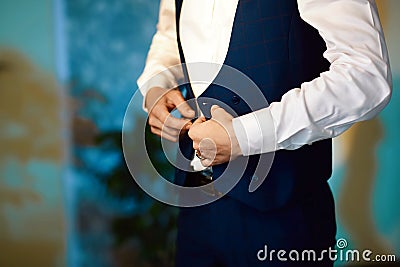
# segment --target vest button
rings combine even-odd
[[[237,105],[238,104],[240,103],[240,98],[237,96],[233,96],[232,99],[233,104]]]

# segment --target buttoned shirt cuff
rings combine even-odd
[[[277,146],[276,141],[276,136],[273,118],[268,107],[233,119],[232,121],[235,134],[242,152],[244,156],[271,152],[275,151]]]

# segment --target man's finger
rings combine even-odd
[[[199,150],[199,142],[195,142],[194,140],[193,145],[193,149],[195,150]],[[189,136],[190,138],[190,133]]]
[[[201,163],[204,167],[208,167],[212,165],[212,160],[205,158],[207,159],[203,159],[202,158]]]
[[[162,134],[163,133],[166,133],[170,135],[175,136],[177,137],[180,133],[180,131],[176,129],[171,128],[164,125],[161,129]]]
[[[180,91],[176,90],[174,90],[169,97],[169,99],[168,100],[172,102],[172,103],[177,109],[183,117],[189,118],[193,118],[195,116],[195,112],[194,111],[188,104],[183,97]]]
[[[180,119],[173,117],[165,106],[156,106],[153,110],[153,115],[159,120],[166,126],[176,129],[180,131],[180,130],[188,127],[186,127],[190,122],[190,120],[186,119]]]
[[[154,128],[159,130],[160,131],[168,134],[169,135],[178,137],[176,136],[178,136],[182,133],[188,130],[185,128],[181,130],[176,129],[166,126],[158,119],[154,116],[151,116],[148,121],[149,125]]]
[[[161,138],[168,140],[172,142],[176,142],[178,141],[178,137],[175,135],[171,135],[167,133],[164,131],[162,131],[161,134]]]
[[[200,146],[199,149],[201,154],[204,158],[214,160],[214,159],[216,156],[216,151],[214,150],[203,150]]]
[[[195,141],[196,138],[197,140],[199,130],[198,128],[201,124],[202,123],[206,121],[206,118],[204,117],[199,117],[193,122],[189,130],[188,134],[191,139]]]
[[[223,126],[227,124],[225,123],[233,119],[232,115],[229,113],[224,109],[217,105],[213,105],[211,108],[211,119]]]
[[[191,124],[190,120],[187,119],[177,118],[169,114],[166,118],[164,122],[164,126],[165,126],[179,130],[179,131],[184,130],[188,130],[188,129]]]
[[[192,126],[198,125],[206,121],[206,118],[203,116],[198,118],[193,122]]]
[[[180,133],[180,130],[172,128],[169,127],[164,125],[159,119],[154,116],[151,116],[148,121],[150,126],[160,129],[162,131],[164,131],[169,134],[174,136],[176,135],[177,137]],[[184,130],[186,130],[185,128]]]
[[[151,127],[151,132],[154,134],[159,136],[164,139],[168,140],[172,142],[177,142],[178,139],[177,136],[173,135],[169,135],[171,134],[164,132],[166,131],[161,131],[160,129],[155,127]]]
[[[217,116],[217,113],[219,110],[220,109],[224,111],[224,109],[217,105],[213,105],[211,108],[211,115],[213,118],[216,114]]]

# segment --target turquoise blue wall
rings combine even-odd
[[[47,71],[55,72],[55,60],[54,23],[53,0],[1,0],[0,5],[0,46],[7,46],[12,47],[21,51],[31,59],[35,63]]]

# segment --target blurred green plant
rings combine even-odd
[[[122,147],[122,133],[119,131],[110,131],[97,134],[94,143],[95,147],[103,154],[109,153],[118,155],[114,166],[105,172],[101,172],[94,168],[88,171],[102,181],[111,195],[116,198],[122,200],[132,201],[134,207],[131,213],[118,216],[112,219],[111,227],[115,242],[115,251],[125,250],[125,253],[117,253],[117,266],[173,266],[174,262],[176,229],[177,214],[178,212],[177,208],[166,205],[155,200],[147,195],[133,180],[124,159]],[[147,150],[152,152],[149,156],[153,164],[164,177],[173,177],[174,169],[168,162],[162,150],[160,139],[151,133],[148,126],[145,134],[146,138]],[[140,172],[146,175],[146,166],[142,163],[143,157],[138,155],[135,165],[141,168]],[[136,125],[142,125],[145,123],[144,118],[137,117]],[[130,148],[134,151],[137,144]],[[82,164],[84,167],[88,164]]]

